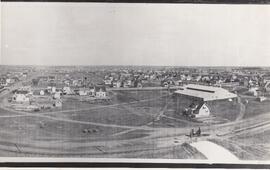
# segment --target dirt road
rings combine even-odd
[[[236,119],[236,121],[238,121],[242,119],[243,119],[244,116],[246,111],[246,106],[241,99],[241,97],[238,97],[238,102],[240,105],[240,112]]]
[[[206,156],[208,160],[215,162],[236,162],[240,160],[234,155],[230,152],[224,148],[216,144],[209,141],[198,141],[200,142],[196,142],[189,144],[194,147],[198,150],[204,155]]]

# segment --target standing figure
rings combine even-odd
[[[192,138],[194,134],[194,129],[191,129],[190,136],[190,138]]]
[[[196,135],[199,136],[201,135],[201,131],[200,126],[199,128],[196,132]]]

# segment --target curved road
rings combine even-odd
[[[240,160],[234,155],[230,152],[221,146],[218,145],[209,141],[198,141],[200,142],[191,143],[190,145],[194,147],[204,155],[206,156],[208,160],[215,162],[236,162]]]

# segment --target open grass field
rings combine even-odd
[[[0,109],[0,119],[2,117],[14,115],[16,115],[18,114],[11,111],[8,111],[1,108]]]
[[[255,145],[256,144],[249,144],[245,142],[245,141],[255,141],[253,140],[257,137],[255,136],[251,138],[248,138],[244,141],[233,140],[232,139],[228,140],[220,139],[209,139],[209,141],[211,141],[225,148],[242,160],[269,160],[270,158],[269,149],[264,146],[259,144],[259,143]]]
[[[147,124],[148,122],[152,120],[152,119],[151,115],[144,114],[139,114],[128,108],[102,108],[104,109],[100,109],[88,111],[80,111],[67,116],[70,117],[68,118],[75,120],[84,121],[97,122],[107,124],[127,125],[134,126],[139,126]]]
[[[257,116],[258,115],[268,113],[270,110],[270,101],[268,100],[261,102],[258,101],[254,99],[250,99],[249,97],[248,101],[249,101],[246,105],[246,110],[244,118],[248,118]]]
[[[221,101],[209,102],[208,104],[210,108],[211,113],[215,116],[220,117],[226,119],[230,121],[234,121],[236,119],[240,112],[240,107],[239,103],[235,102],[231,102],[227,100],[225,100]]]

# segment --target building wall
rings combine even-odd
[[[106,92],[96,92],[96,97],[101,98],[106,97]]]
[[[203,102],[203,100],[199,98],[196,98],[191,96],[187,96],[179,94],[174,94],[174,98],[175,106],[174,110],[179,114],[182,114],[185,108],[189,107],[192,103],[196,102],[197,103]]]
[[[200,109],[199,110],[197,115],[196,113],[196,118],[204,117],[208,117],[210,114],[210,109],[208,107],[208,105],[207,107],[204,103]]]
[[[19,102],[28,102],[31,100],[23,94],[17,94],[13,96],[14,100],[14,101]]]

